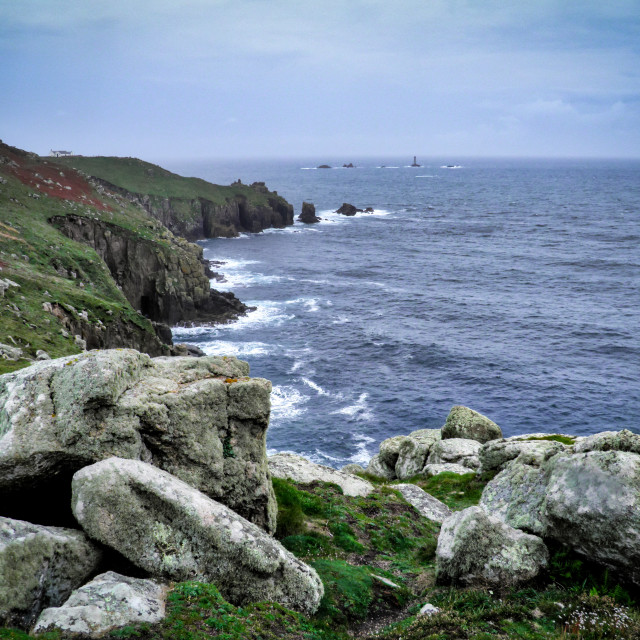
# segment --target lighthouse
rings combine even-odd
[[[414,156],[413,161],[413,165],[412,163],[411,167],[420,167],[421,165],[417,163],[416,156]]]

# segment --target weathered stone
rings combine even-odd
[[[457,438],[463,438],[476,440],[481,443],[495,439],[502,438],[502,433],[500,427],[488,418],[477,412],[469,408],[462,406],[453,406],[442,429],[442,439]]]
[[[460,475],[465,475],[471,473],[475,474],[476,470],[458,464],[448,463],[444,463],[440,464],[427,464],[422,471],[422,475],[431,477],[445,472],[454,473]]]
[[[165,606],[168,587],[152,580],[127,577],[114,572],[107,572],[96,577],[89,583],[76,590],[62,606],[44,609],[31,632],[37,634],[56,630],[71,634],[80,634],[98,637],[110,631],[124,626],[159,622],[165,617]]]
[[[268,473],[265,442],[270,410],[270,383],[265,380],[247,378],[249,365],[234,358],[218,357],[188,358],[150,358],[131,349],[94,352],[35,363],[32,367],[0,376],[0,491],[21,492],[51,484],[57,478],[67,483],[71,473],[88,464],[114,455],[151,462],[227,505],[270,532],[275,529],[276,503]],[[60,499],[51,491],[51,500]]]
[[[402,435],[395,436],[382,441],[379,447],[379,458],[382,463],[391,469],[395,469],[396,463],[398,459],[401,445],[409,441],[409,437]]]
[[[539,466],[546,460],[556,454],[566,450],[566,446],[556,441],[542,440],[527,440],[520,437],[489,441],[483,445],[479,451],[480,468],[483,473],[491,471],[501,470],[512,460],[518,458],[521,463]]]
[[[583,453],[591,451],[622,451],[640,454],[640,435],[633,433],[627,429],[619,431],[608,431],[602,432],[583,438],[575,444],[574,449],[575,453]]]
[[[269,600],[308,614],[317,610],[324,587],[314,570],[299,560],[257,526],[178,479],[146,463],[118,458],[110,458],[81,469],[73,478],[72,506],[75,517],[89,535],[119,552],[137,566],[156,576],[177,580],[197,580],[215,583],[224,597],[235,604]]]
[[[399,446],[397,460],[395,464],[395,472],[398,479],[407,479],[420,474],[426,463],[430,451],[434,443],[440,440],[440,429],[424,429],[410,433],[406,440],[402,441]]]
[[[18,360],[23,357],[23,350],[19,348],[11,346],[6,344],[0,343],[0,358],[7,360]]]
[[[316,216],[315,207],[312,203],[303,202],[301,212],[302,213],[298,216],[298,220],[304,223],[309,224],[320,222],[320,218]]]
[[[418,617],[423,616],[430,616],[440,612],[440,608],[437,607],[430,603],[427,603],[422,606],[417,615]]]
[[[485,486],[480,502],[481,506],[490,513],[511,526],[534,534],[543,536],[545,532],[544,503],[546,494],[546,486],[548,479],[548,474],[545,469],[512,461]]]
[[[372,457],[367,466],[366,471],[368,474],[388,480],[396,479],[395,471],[394,467],[390,467],[381,461],[378,453]]]
[[[355,463],[351,463],[342,467],[340,470],[344,473],[355,474],[364,473],[367,471],[360,465]]]
[[[560,541],[591,560],[608,567],[636,585],[640,585],[640,454],[618,451],[592,451],[573,455],[559,455],[552,459],[553,464],[547,486],[544,516],[546,520],[545,536]]]
[[[96,568],[101,558],[101,553],[82,532],[64,528],[40,526],[17,520],[0,517],[0,626],[13,626],[27,628],[31,626],[43,608],[62,604],[73,590],[82,584]]]
[[[524,533],[507,525],[497,518],[488,514],[481,507],[471,507],[455,513],[442,524],[436,551],[436,562],[437,580],[442,583],[454,583],[472,587],[490,586],[502,588],[513,586],[534,578],[548,563],[548,550],[539,537]]]
[[[416,485],[410,484],[393,484],[391,488],[398,490],[409,503],[423,516],[430,520],[441,523],[452,514],[452,511],[443,503]]]
[[[460,438],[452,438],[445,440],[438,441],[433,444],[427,460],[427,464],[440,464],[447,463],[458,464],[468,468],[476,469],[481,465],[478,456],[481,446],[479,442],[475,440]]]
[[[289,479],[299,483],[311,483],[317,481],[338,484],[346,496],[366,496],[374,490],[373,485],[367,481],[354,475],[325,466],[314,463],[298,455],[287,453],[280,453],[269,457],[268,462],[270,472],[275,478]]]

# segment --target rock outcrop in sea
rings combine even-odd
[[[304,223],[309,224],[320,222],[322,220],[316,216],[315,207],[312,203],[303,202],[301,212],[299,216],[298,215],[298,220]]]

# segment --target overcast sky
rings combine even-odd
[[[88,155],[128,155],[152,159],[224,157],[328,156],[571,156],[640,157],[640,0],[264,0],[0,0],[0,137],[7,143],[41,153],[60,148]]]

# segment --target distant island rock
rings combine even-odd
[[[343,168],[355,168],[355,164],[354,166],[351,162],[347,164],[342,164]]]
[[[333,168],[329,165],[323,164],[316,167],[319,169],[330,169]]]
[[[347,216],[354,216],[358,213],[373,213],[374,211],[373,207],[368,207],[364,209],[357,208],[353,205],[349,203],[343,203],[343,205],[338,209],[334,212]]]

